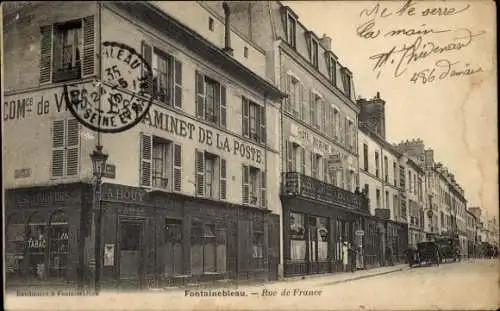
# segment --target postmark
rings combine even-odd
[[[137,125],[147,113],[152,103],[151,84],[152,70],[150,64],[133,48],[121,43],[107,41],[102,43],[102,81],[91,84],[64,85],[64,94],[68,109],[77,120],[89,129],[104,133],[117,133],[125,131]]]

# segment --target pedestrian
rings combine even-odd
[[[349,261],[349,249],[347,241],[344,241],[342,248],[343,264],[343,271],[346,272],[347,272],[347,268]]]
[[[355,269],[356,255],[356,250],[351,242],[350,244],[349,242],[348,254],[349,252],[349,257],[350,267],[351,273],[353,273]]]

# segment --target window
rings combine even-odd
[[[312,126],[319,129],[320,125],[319,122],[319,118],[320,108],[319,110],[321,98],[316,94],[312,91],[311,90],[310,103],[310,121]]]
[[[353,123],[350,119],[346,118],[345,122],[346,126],[345,133],[346,137],[345,142],[346,140],[346,145],[349,150],[353,150],[354,148],[355,142],[355,138],[353,128]]]
[[[262,259],[263,258],[264,238],[264,233],[260,231],[255,231],[254,229],[252,236],[252,258],[258,259]]]
[[[409,187],[409,191],[411,194],[412,190],[412,175],[411,171],[408,171]]]
[[[381,196],[380,189],[376,189],[376,200],[377,208],[381,208]]]
[[[334,110],[334,115],[333,119],[334,125],[334,140],[338,140],[340,129],[340,114],[339,110],[335,109]]]
[[[196,190],[196,195],[212,199],[227,200],[227,167],[226,160],[216,155],[200,150],[196,150],[195,155],[195,162],[196,174],[195,178]]]
[[[390,209],[390,200],[389,193],[387,190],[385,193],[385,204],[387,209]]]
[[[344,67],[343,77],[343,81],[344,93],[346,97],[351,98],[351,78],[350,74],[345,71],[347,69],[345,68]]]
[[[363,168],[366,172],[367,171],[369,170],[368,157],[368,146],[365,142],[363,145]]]
[[[393,185],[396,186],[397,186],[397,169],[396,162],[393,162]]]
[[[80,161],[79,157],[80,153],[79,146],[80,148],[80,127],[79,122],[75,119],[67,119],[63,120],[57,120],[52,122],[52,149],[51,176],[54,178],[78,176],[79,171]]]
[[[289,99],[288,99],[290,107],[289,108],[289,112],[293,114],[295,117],[299,118],[303,118],[303,114],[302,91],[302,86],[300,82],[295,78],[291,76],[289,76],[290,81],[289,94]]]
[[[52,25],[46,25],[41,27],[40,64],[40,83],[70,81],[94,74],[95,54],[95,37],[94,16],[89,16],[85,18]]]
[[[289,225],[290,247],[290,260],[305,260],[306,252],[305,229],[304,215],[300,213],[295,213],[291,212],[289,219]]]
[[[292,142],[286,141],[287,157],[287,172],[300,172],[305,174],[305,149],[297,144]]]
[[[400,182],[400,187],[404,189],[405,189],[406,185],[405,187],[405,167],[402,165],[399,166]]]
[[[287,22],[286,26],[287,30],[287,41],[290,45],[291,47],[296,48],[296,19],[291,14],[287,14]]]
[[[265,107],[259,105],[243,97],[242,100],[242,124],[243,136],[247,137],[256,142],[261,143],[265,143],[266,139],[266,118]]]
[[[209,26],[209,30],[212,31],[214,31],[214,19],[211,17],[209,17],[208,22]]]
[[[266,207],[267,205],[266,178],[266,173],[258,168],[246,165],[242,165],[242,199],[243,203],[257,206]]]
[[[182,151],[181,146],[165,139],[145,133],[141,133],[140,142],[140,186],[159,188],[177,192],[181,191],[182,181]]]
[[[318,68],[318,48],[319,46],[318,41],[313,38],[311,33],[310,54],[310,60],[312,64],[315,68]]]
[[[334,86],[336,86],[337,70],[337,62],[335,58],[331,56],[329,58],[329,76],[330,80]]]
[[[376,150],[375,155],[375,159],[376,177],[379,178],[380,173],[379,169],[380,171],[379,155],[379,154]]]
[[[388,166],[388,160],[387,156],[384,156],[384,178],[385,182],[388,182],[388,173],[389,175]]]
[[[315,153],[311,152],[311,177],[319,179],[319,165],[321,157],[320,155]]]
[[[202,75],[198,72],[196,72],[196,115],[197,117],[222,127],[226,127],[227,120],[226,95],[226,88],[218,82],[213,79]]]

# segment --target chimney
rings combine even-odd
[[[376,96],[377,99],[380,99],[380,92],[377,91]]]
[[[233,49],[231,48],[230,35],[231,32],[230,27],[230,10],[229,5],[225,2],[223,2],[223,6],[225,18],[225,46],[223,50],[227,53],[232,56],[233,54]]]
[[[325,34],[323,34],[322,39],[321,37],[320,42],[325,49],[329,51],[331,51],[331,43],[332,39],[328,36]]]

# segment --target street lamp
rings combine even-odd
[[[95,245],[95,275],[94,284],[95,294],[98,295],[100,291],[101,250],[101,221],[102,217],[101,194],[101,190],[102,178],[105,171],[108,155],[102,152],[102,145],[96,145],[96,149],[90,155],[93,168],[93,175],[95,179],[93,195],[93,224],[94,222],[93,230]]]

